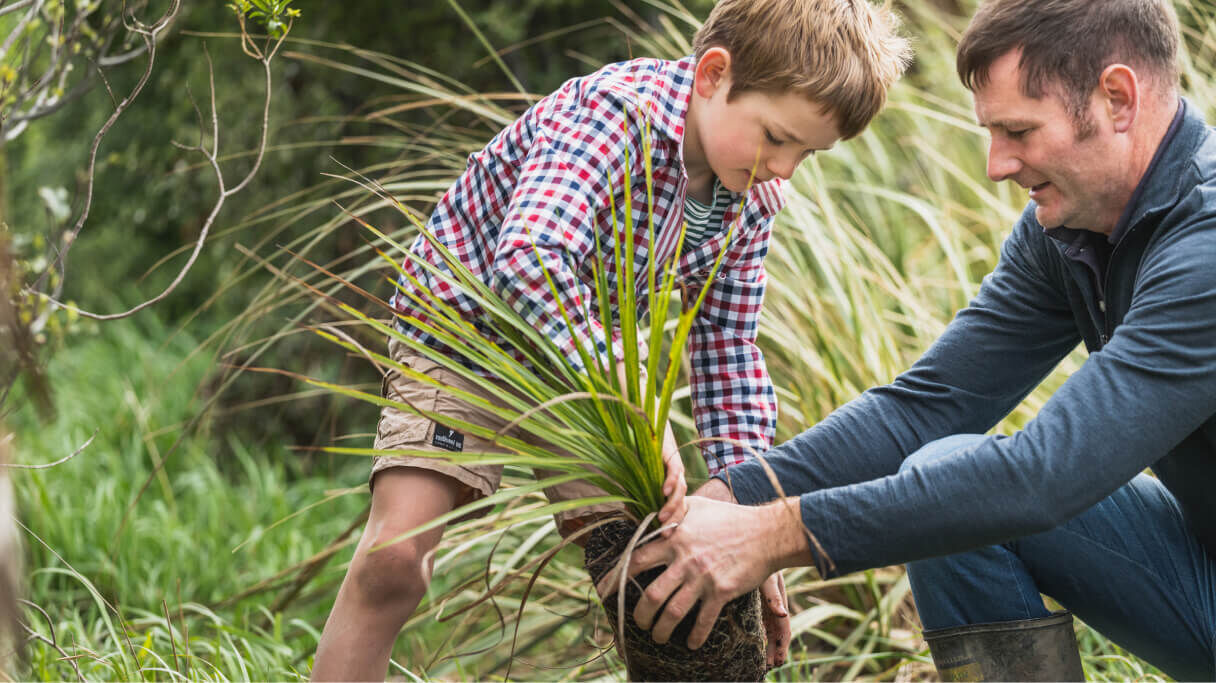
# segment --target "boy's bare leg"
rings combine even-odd
[[[426,556],[441,540],[443,528],[438,528],[368,554],[370,549],[455,508],[465,490],[464,485],[452,478],[439,473],[412,467],[398,467],[385,470],[376,475],[369,519],[321,636],[311,676],[314,681],[343,680],[384,680],[395,638],[426,593],[433,563]]]

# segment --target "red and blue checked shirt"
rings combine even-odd
[[[597,253],[596,236],[606,261],[611,261],[614,236],[612,207],[623,213],[625,188],[630,186],[636,235],[634,272],[642,289],[650,257],[663,268],[674,256],[684,212],[687,181],[682,148],[685,117],[692,89],[694,60],[640,59],[609,65],[588,76],[572,79],[536,104],[469,159],[468,166],[438,203],[425,228],[534,326],[552,338],[576,366],[582,367],[573,338],[590,351],[590,340],[603,356],[611,342],[620,358],[620,330],[607,331],[587,310],[595,309],[592,265]],[[771,447],[777,414],[775,393],[756,340],[765,283],[763,259],[768,249],[774,215],[784,204],[778,180],[752,186],[745,197],[736,195],[720,231],[680,257],[676,275],[691,295],[699,291],[720,251],[726,249],[722,267],[714,280],[690,335],[691,391],[694,419],[702,440],[701,448],[711,474]],[[403,267],[438,297],[473,322],[484,315],[476,303],[407,259]],[[650,134],[656,244],[648,245],[646,180],[642,161],[643,135]],[[430,244],[420,236],[410,248],[429,262],[443,266]],[[399,324],[402,333],[442,349],[442,343],[424,332]],[[397,293],[391,302],[400,312],[422,317],[407,297]],[[566,324],[544,273],[551,278],[572,324]],[[609,263],[609,290],[615,292],[616,267]],[[726,229],[736,220],[734,234],[726,245]],[[649,306],[640,302],[639,319]]]

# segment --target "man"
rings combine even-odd
[[[635,551],[629,573],[669,565],[646,591],[633,616],[660,641],[702,600],[689,645],[699,647],[722,604],[783,567],[814,563],[825,577],[907,562],[917,606],[942,677],[1063,680],[1082,676],[1069,616],[1049,614],[1039,594],[1047,594],[1121,645],[1181,680],[1216,678],[1216,353],[1216,135],[1178,94],[1178,22],[1168,0],[990,0],[974,16],[958,48],[958,73],[974,96],[977,119],[991,133],[988,174],[993,181],[1010,180],[1029,190],[1030,201],[976,297],[918,362],[889,385],[871,389],[760,461],[742,465],[704,486],[671,537]],[[1018,404],[1079,341],[1090,355],[1021,433],[980,437]]]

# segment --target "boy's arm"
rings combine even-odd
[[[623,158],[635,156],[628,143],[639,131],[631,122],[627,134],[621,130],[626,123],[625,113],[618,104],[604,104],[602,110],[567,109],[549,113],[528,124],[534,127],[527,155],[520,160],[515,187],[494,247],[492,285],[528,322],[554,340],[573,366],[581,369],[584,364],[575,342],[591,355],[606,359],[612,337],[594,317],[585,315],[595,301],[592,290],[583,280],[590,280],[589,267],[600,249],[605,260],[611,256],[611,244],[596,245],[597,219],[613,187],[621,187],[624,174]],[[620,340],[615,341],[615,357],[621,358]]]

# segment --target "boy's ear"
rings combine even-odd
[[[731,56],[725,48],[719,47],[710,47],[698,61],[694,74],[694,89],[697,95],[707,99],[713,96],[720,88],[725,87],[729,89]]]

